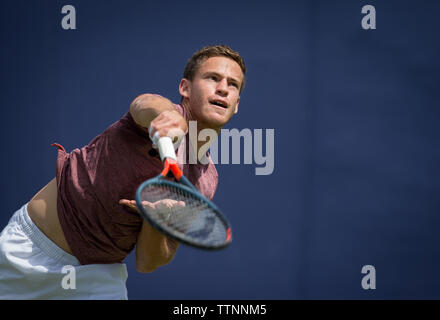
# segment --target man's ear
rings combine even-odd
[[[237,103],[235,107],[234,114],[237,114],[238,113],[238,109],[240,98],[239,96],[237,102]]]
[[[179,91],[180,95],[184,98],[189,98],[190,92],[190,82],[188,79],[184,78],[182,78],[179,85]]]

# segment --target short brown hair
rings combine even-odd
[[[240,94],[243,89],[245,84],[245,80],[246,68],[244,61],[238,52],[234,51],[233,49],[226,45],[214,45],[206,46],[194,53],[192,57],[188,60],[182,77],[192,81],[197,70],[201,63],[202,63],[209,58],[219,56],[223,56],[231,59],[238,63],[243,73],[243,80],[240,89]]]

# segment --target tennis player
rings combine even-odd
[[[57,145],[56,176],[14,214],[0,235],[0,299],[127,299],[126,279],[128,271],[123,261],[136,246],[136,267],[139,272],[147,273],[169,263],[175,254],[179,244],[152,228],[138,213],[133,199],[137,188],[142,182],[159,174],[164,166],[151,140],[152,135],[169,136],[181,143],[177,150],[179,166],[185,175],[205,197],[212,199],[217,188],[218,178],[216,169],[210,157],[208,164],[191,164],[185,159],[193,145],[198,155],[199,145],[182,138],[187,134],[189,120],[197,121],[198,131],[208,128],[218,131],[237,113],[241,92],[244,85],[246,68],[240,54],[225,45],[203,47],[188,60],[178,91],[182,97],[180,104],[173,104],[170,100],[155,94],[143,94],[136,98],[125,115],[82,148],[67,153],[61,145]]]

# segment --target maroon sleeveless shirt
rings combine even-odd
[[[134,247],[142,224],[142,219],[137,213],[131,212],[119,204],[119,199],[134,199],[137,188],[143,181],[155,177],[162,171],[163,165],[145,130],[137,125],[128,111],[120,120],[113,124],[84,147],[67,153],[61,147],[58,151],[56,173],[58,193],[57,204],[58,216],[67,241],[73,253],[82,264],[107,263],[121,263]],[[178,163],[184,174],[196,187],[204,195],[209,199],[213,199],[218,183],[218,174],[210,156],[208,164],[188,164],[188,158],[184,164]],[[177,152],[178,160],[184,154],[188,155],[188,145],[184,139]],[[181,114],[185,116],[185,111],[181,105],[175,105]]]

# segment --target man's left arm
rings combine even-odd
[[[165,236],[154,228],[145,220],[143,220],[142,226],[137,238],[136,251],[136,268],[139,273],[151,273],[161,266],[168,264],[172,261],[177,251],[179,244],[178,242]],[[125,206],[129,209],[138,213],[135,200],[122,199],[119,203]]]

